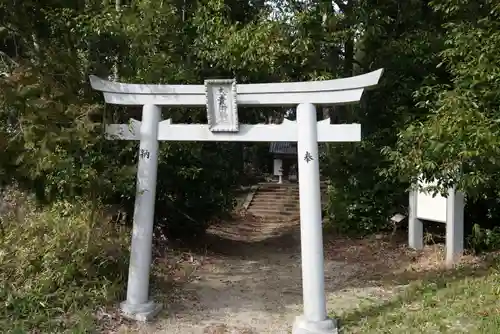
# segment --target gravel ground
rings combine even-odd
[[[290,333],[294,318],[302,313],[302,302],[299,229],[297,220],[285,222],[264,222],[251,219],[244,219],[212,228],[207,252],[199,266],[183,276],[190,276],[179,290],[179,295],[159,317],[156,322],[139,326],[132,332],[146,334],[211,334]],[[395,243],[378,240],[383,237],[374,237],[370,240],[325,240],[325,281],[328,309],[337,316],[356,310],[364,303],[377,303],[388,299],[405,284],[383,283],[395,273],[394,269],[405,267],[411,259]],[[398,262],[402,263],[397,268],[391,265]],[[391,261],[391,256],[397,257],[399,261]]]

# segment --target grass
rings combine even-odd
[[[500,333],[500,268],[498,259],[491,262],[483,269],[466,266],[439,273],[431,277],[412,283],[399,295],[384,303],[373,303],[362,307],[352,313],[342,315],[344,333],[474,333],[489,334]]]
[[[120,299],[124,289],[124,275],[127,271],[128,245],[128,230],[105,221],[89,203],[73,203],[61,202],[37,211],[33,205],[26,204],[24,218],[3,217],[3,232],[0,239],[0,333],[92,333],[99,332],[98,323],[95,316],[98,309]]]

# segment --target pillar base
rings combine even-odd
[[[313,322],[306,320],[302,315],[296,318],[292,331],[292,334],[338,334],[338,329],[336,320],[331,319],[327,319],[323,321]]]
[[[146,322],[151,320],[160,312],[162,308],[162,304],[155,303],[152,301],[142,304],[129,304],[125,301],[120,304],[121,312],[122,310],[122,315],[126,318],[137,321]]]

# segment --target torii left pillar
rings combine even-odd
[[[121,304],[121,308],[125,316],[140,321],[147,321],[156,316],[161,309],[161,305],[151,301],[149,294],[149,280],[152,255],[152,248],[154,217],[158,159],[158,126],[161,119],[161,107],[149,104],[143,106],[142,121],[140,128],[140,136],[138,171],[132,238],[126,301]]]

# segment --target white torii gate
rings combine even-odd
[[[359,101],[365,89],[377,85],[384,70],[380,69],[363,75],[335,80],[304,82],[256,84],[236,84],[235,80],[205,80],[205,85],[155,85],[114,83],[91,75],[90,80],[93,89],[103,92],[106,103],[124,105],[143,105],[142,121],[131,120],[130,124],[112,124],[107,126],[106,131],[109,139],[140,140],[136,198],[126,301],[121,304],[123,315],[136,320],[145,321],[155,316],[162,306],[149,299],[149,280],[152,251],[152,241],[157,173],[158,141],[233,141],[256,142],[298,142],[302,277],[304,313],[297,318],[293,326],[293,334],[317,334],[338,332],[336,322],[327,316],[324,282],[324,264],[318,150],[318,142],[356,142],[361,140],[361,124],[331,124],[329,119],[317,121],[315,104],[332,105],[354,103]],[[237,108],[241,105],[248,106],[297,106],[297,121],[286,120],[281,124],[239,124]],[[170,118],[161,122],[161,106],[207,106],[208,124],[173,124]]]

